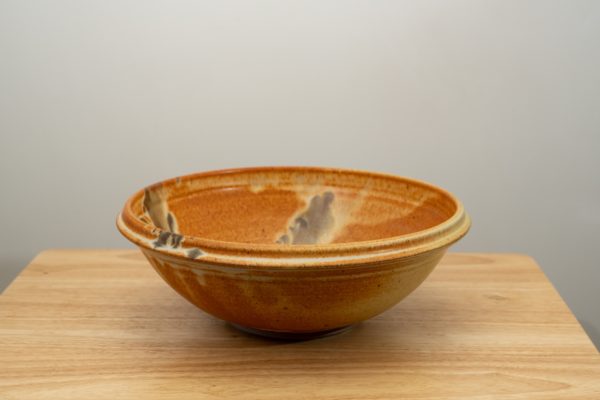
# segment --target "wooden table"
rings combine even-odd
[[[41,253],[0,297],[0,400],[52,399],[350,399],[600,399],[600,356],[565,304],[532,259],[522,255],[496,254],[450,254],[417,291],[391,310],[342,335],[305,342],[278,342],[246,335],[196,309],[168,287],[136,250],[54,250]]]

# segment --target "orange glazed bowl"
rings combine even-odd
[[[126,238],[137,245],[163,279],[181,295],[201,309],[246,331],[280,338],[309,338],[334,333],[374,316],[395,305],[420,285],[441,259],[448,247],[466,234],[470,226],[470,220],[459,200],[447,191],[426,183],[403,177],[363,171],[310,167],[261,167],[205,172],[167,180],[142,189],[129,198],[117,220],[117,227]]]

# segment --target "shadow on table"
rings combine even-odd
[[[261,358],[286,359],[305,358],[311,353],[313,363],[333,360],[341,364],[345,360],[364,359],[375,359],[379,362],[390,360],[398,361],[401,355],[413,355],[420,354],[419,358],[441,349],[436,343],[445,343],[446,347],[449,342],[448,337],[453,337],[453,331],[461,328],[456,324],[448,323],[447,320],[460,320],[452,316],[458,308],[435,297],[421,296],[417,300],[416,296],[374,318],[355,325],[348,330],[341,333],[325,337],[307,340],[287,340],[267,338],[242,331],[227,323],[210,317],[198,310],[194,310],[196,324],[188,320],[185,335],[185,345],[188,349],[187,358],[193,357],[195,350],[202,356],[204,348],[221,349],[223,353],[256,354]],[[446,321],[440,321],[432,314],[428,316],[427,310],[441,310],[445,310]],[[192,332],[197,329],[197,336]]]

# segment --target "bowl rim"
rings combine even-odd
[[[283,268],[290,267],[332,267],[344,265],[379,263],[404,257],[411,256],[448,246],[462,238],[470,229],[471,221],[462,204],[453,194],[442,188],[424,181],[393,174],[356,169],[312,166],[260,166],[223,169],[188,174],[156,182],[139,190],[128,198],[121,212],[117,217],[116,225],[121,234],[138,246],[167,255],[205,263],[227,266],[247,266]],[[257,173],[269,171],[316,172],[350,174],[390,179],[428,188],[439,193],[455,204],[456,210],[451,217],[432,227],[402,235],[364,241],[329,244],[290,244],[262,243],[258,244],[217,240],[187,235],[181,235],[180,247],[174,248],[167,246],[156,247],[153,242],[164,231],[153,225],[145,223],[138,218],[133,211],[133,203],[144,194],[145,190],[183,181],[236,173]],[[187,252],[194,249],[200,250],[201,255],[196,258],[188,256]]]

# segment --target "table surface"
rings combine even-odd
[[[530,257],[512,254],[448,254],[423,285],[396,307],[344,334],[305,342],[276,342],[244,334],[201,312],[175,293],[155,273],[139,252],[130,250],[52,250],[41,253],[0,297],[0,399],[223,399],[465,399],[600,399],[600,355],[543,273]]]

